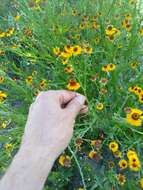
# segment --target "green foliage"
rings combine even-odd
[[[143,88],[143,69],[142,62],[143,34],[139,32],[142,28],[142,21],[143,17],[140,10],[142,3],[138,4],[125,0],[72,0],[68,1],[64,0],[58,1],[59,0],[40,1],[37,3],[33,0],[21,0],[17,1],[3,1],[3,7],[0,7],[0,12],[2,20],[0,24],[0,32],[4,32],[6,36],[0,38],[0,77],[4,77],[4,81],[0,83],[0,91],[4,92],[8,95],[6,99],[0,103],[0,126],[5,122],[7,126],[6,128],[0,128],[0,170],[2,175],[14,155],[18,149],[23,132],[30,104],[34,101],[38,91],[53,89],[65,89],[70,80],[74,80],[80,84],[78,91],[86,96],[89,109],[88,114],[79,116],[76,123],[74,134],[72,141],[65,153],[71,157],[71,167],[67,168],[62,166],[57,162],[47,180],[45,186],[45,190],[75,190],[81,187],[92,190],[106,190],[117,189],[136,190],[140,189],[139,181],[142,176],[142,162],[139,172],[134,172],[129,169],[121,170],[118,165],[120,158],[115,156],[108,147],[110,141],[116,141],[119,145],[119,149],[123,154],[123,158],[127,159],[126,154],[127,150],[132,149],[136,151],[141,162],[143,157],[142,152],[143,148],[143,144],[142,140],[143,130],[142,126],[138,127],[132,126],[126,122],[126,115],[125,108],[129,107],[142,110],[142,104],[135,95],[128,90],[129,87],[136,86]],[[74,46],[77,45],[82,48],[82,53],[77,56],[70,56],[66,65],[62,64],[61,56],[55,55],[53,50],[57,47],[63,52],[66,45]],[[104,72],[102,67],[112,62],[116,68],[111,72]],[[106,30],[111,24],[119,35],[106,35]],[[124,185],[120,185],[116,177],[118,173],[125,175],[126,181]],[[89,152],[92,150],[96,151],[100,159],[93,159],[89,158]],[[91,145],[91,140],[101,140],[100,149]],[[123,27],[121,23],[126,19],[131,24],[131,28]],[[74,72],[65,74],[65,68],[71,64]],[[76,140],[80,138],[83,140],[80,151],[77,148]],[[13,148],[10,152],[4,148],[7,143],[12,144]],[[92,53],[83,52],[85,47],[92,47]],[[96,109],[99,102],[104,105],[102,110]],[[114,167],[110,169],[109,164],[110,160],[114,162]],[[84,29],[80,28],[80,23],[85,24]],[[9,28],[11,32],[10,36],[7,36]],[[107,84],[103,83],[103,79],[107,79]],[[43,80],[45,81],[43,86],[40,85]],[[31,83],[29,77],[33,78]],[[20,18],[15,17],[20,14]],[[113,41],[109,37],[114,37]]]

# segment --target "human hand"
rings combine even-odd
[[[43,152],[47,157],[50,151],[55,160],[59,155],[68,145],[72,137],[74,124],[76,117],[80,111],[85,112],[87,111],[87,107],[84,105],[85,101],[85,97],[75,92],[68,91],[64,90],[60,90],[56,91],[51,90],[49,91],[40,93],[33,104],[31,105],[27,122],[23,138],[22,144],[22,148],[37,152]]]
[[[73,133],[73,129],[76,116],[80,111],[85,112],[87,111],[87,107],[84,105],[85,101],[85,97],[75,92],[63,90],[58,91],[53,91],[41,92],[38,96],[33,104],[31,105],[22,141],[21,146],[18,152],[15,156],[11,165],[9,169],[3,178],[0,182],[0,189],[5,190],[10,190],[12,185],[13,190],[31,190],[35,189],[42,190],[48,174],[53,166],[55,160],[59,155],[68,145],[71,139]]]

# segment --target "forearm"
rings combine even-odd
[[[43,187],[46,179],[52,167],[56,157],[52,156],[49,152],[49,156],[46,152],[46,156],[44,152],[35,151],[31,151],[20,149],[18,153],[16,155],[10,167],[7,172],[3,178],[0,183],[0,189],[3,190],[41,190]]]

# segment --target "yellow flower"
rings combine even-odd
[[[134,4],[138,1],[134,0],[129,0],[129,4],[133,5]]]
[[[73,52],[73,47],[70,45],[66,45],[64,48],[66,53],[67,53],[71,56]]]
[[[4,77],[2,76],[0,76],[0,83],[1,85],[4,81]]]
[[[26,83],[30,85],[31,85],[33,81],[33,77],[32,76],[28,76],[26,80]]]
[[[139,171],[141,166],[140,165],[140,161],[135,151],[129,150],[128,149],[127,155],[129,162],[129,167],[131,170],[136,172]]]
[[[60,48],[57,47],[53,49],[53,53],[58,56],[58,54],[59,56],[61,52]]]
[[[139,31],[140,36],[142,36],[143,38],[143,29],[142,27]]]
[[[137,127],[142,125],[143,116],[143,112],[141,110],[137,109],[130,109],[130,113],[127,114],[126,118],[127,122],[133,126],[136,126]]]
[[[6,122],[4,122],[1,124],[1,128],[5,129],[7,126]]]
[[[134,156],[130,156],[129,159],[129,168],[133,171],[138,172],[139,171],[141,166],[140,167],[140,162],[137,156],[138,155],[132,155]]]
[[[108,25],[105,31],[105,32],[107,36],[111,36],[115,34],[116,32],[116,28],[115,28],[111,25],[109,25],[109,27]]]
[[[90,151],[88,155],[90,157],[88,158],[94,159],[96,157],[97,153],[96,151]]]
[[[126,14],[125,17],[126,20],[131,20],[132,18],[133,17],[129,14]]]
[[[71,165],[71,158],[67,155],[62,155],[58,158],[60,159],[58,160],[60,165],[66,167],[70,167]]]
[[[71,57],[71,53],[69,53],[65,51],[63,52],[61,52],[60,57],[63,58],[67,58]]]
[[[128,165],[127,161],[125,159],[121,159],[118,164],[121,169],[126,169]]]
[[[108,69],[108,71],[112,71],[115,70],[116,66],[117,65],[111,63],[107,65]]]
[[[143,178],[141,178],[140,181],[140,186],[143,190]]]
[[[37,71],[35,69],[32,73],[32,76],[36,76],[37,75]]]
[[[65,57],[62,58],[62,63],[63,65],[67,64],[69,59]]]
[[[42,81],[41,79],[40,85],[40,89],[44,89],[45,88],[47,83],[45,79],[43,79]]]
[[[138,65],[138,63],[136,62],[134,62],[130,64],[130,66],[132,69],[136,69]]]
[[[116,65],[111,63],[106,65],[105,64],[102,68],[102,71],[107,72],[108,72],[112,71],[116,69]]]
[[[101,159],[100,155],[97,155],[99,154],[95,151],[94,150],[90,151],[88,155],[89,157],[90,158],[94,160],[99,161]]]
[[[6,37],[5,36],[5,32],[0,31],[0,38]]]
[[[73,68],[72,65],[69,65],[63,70],[67,73],[72,73],[73,72]]]
[[[117,180],[120,186],[121,184],[123,186],[124,185],[126,181],[126,177],[125,176],[121,174],[117,174],[116,177]]]
[[[13,145],[10,143],[6,143],[4,146],[4,147],[7,152],[11,152],[13,148]]]
[[[109,143],[109,148],[113,153],[117,151],[118,151],[118,147],[119,147],[118,143],[114,141],[113,141]]]
[[[92,47],[85,47],[83,50],[84,52],[88,54],[92,54],[93,50]]]
[[[136,152],[132,150],[128,150],[127,153],[128,160],[131,156],[136,156],[137,155]]]
[[[95,43],[98,44],[100,41],[100,37],[97,36],[95,39]]]
[[[14,17],[15,21],[17,21],[22,17],[19,15],[17,15]]]
[[[77,16],[78,13],[77,10],[72,10],[72,16]]]
[[[81,54],[82,50],[82,48],[78,45],[74,46],[73,47],[73,55],[76,56]]]
[[[139,102],[142,103],[143,103],[143,93],[139,95]]]
[[[102,141],[98,139],[96,140],[91,140],[91,144],[90,142],[91,146],[93,146],[97,149],[99,149],[99,148],[101,145]]]
[[[108,72],[108,68],[107,65],[103,65],[105,66],[102,66],[102,71],[107,72]]]
[[[70,80],[67,86],[67,89],[70,90],[78,90],[80,88],[80,84],[74,80]]]
[[[79,27],[81,30],[85,29],[86,25],[85,23],[80,23]]]
[[[125,19],[121,22],[121,26],[125,29],[127,30],[125,31],[130,31],[132,27],[132,26],[129,19]]]
[[[0,91],[0,102],[4,101],[7,97],[7,94],[4,92]]]
[[[11,37],[13,34],[15,29],[13,28],[9,28],[6,33],[7,38],[8,37]]]
[[[99,110],[103,110],[104,106],[103,103],[97,103],[96,105],[96,109]]]

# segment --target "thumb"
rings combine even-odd
[[[81,110],[84,104],[86,99],[85,96],[78,94],[77,96],[70,101],[66,107],[66,111],[71,114],[72,117],[75,118]]]

